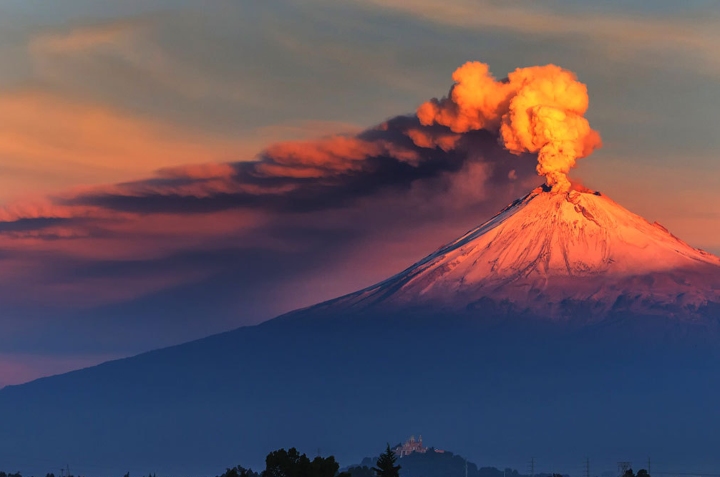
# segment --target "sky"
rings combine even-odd
[[[399,271],[478,224],[544,181],[534,173],[536,158],[531,154],[510,155],[487,131],[468,131],[459,139],[439,125],[421,125],[414,113],[423,102],[449,94],[453,72],[467,61],[485,62],[498,79],[521,67],[552,63],[574,72],[589,91],[589,124],[602,135],[603,147],[579,161],[571,176],[651,221],[657,221],[691,245],[720,254],[720,50],[720,1],[591,2],[587,1],[472,0],[269,0],[262,2],[159,0],[125,0],[121,2],[4,0],[0,5],[0,387],[261,322],[283,313],[368,286]]]

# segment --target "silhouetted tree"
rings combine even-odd
[[[274,451],[267,455],[266,460],[266,468],[262,473],[262,477],[307,477],[309,474],[310,462],[305,454],[300,454],[295,447],[288,450],[282,449]]]
[[[397,457],[388,444],[387,443],[386,451],[382,454],[381,454],[376,463],[376,467],[372,469],[375,473],[377,477],[399,477],[399,471],[401,466],[396,466]]]
[[[344,473],[338,474],[339,466],[333,455],[326,458],[318,456],[311,463],[310,477],[349,477],[348,473]]]
[[[634,472],[633,472],[632,468],[630,468],[626,470],[622,477],[636,477]]]
[[[348,473],[344,473],[338,474],[339,465],[333,456],[325,458],[319,456],[310,461],[306,454],[300,454],[294,447],[288,450],[282,449],[270,453],[266,458],[266,468],[262,473],[262,477],[350,477]],[[229,477],[252,477],[240,475],[238,476],[226,476]]]
[[[641,469],[637,472],[636,477],[650,477],[650,475],[646,469]]]
[[[226,472],[217,477],[259,477],[259,474],[243,467],[238,465],[238,466],[231,468],[226,469]]]

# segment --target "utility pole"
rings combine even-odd
[[[586,467],[585,471],[586,477],[590,477],[590,467],[589,458],[586,457]]]
[[[465,462],[465,477],[468,477],[468,461],[466,457]]]
[[[647,464],[647,468],[648,474],[652,475],[651,474],[651,460],[649,456],[648,458]]]
[[[531,457],[530,468],[531,476],[534,477],[535,475],[535,464],[534,457]]]

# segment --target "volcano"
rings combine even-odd
[[[267,451],[294,446],[309,452],[321,448],[345,462],[354,462],[411,432],[433,435],[438,444],[489,465],[523,466],[524,456],[536,456],[538,462],[580,462],[587,454],[613,462],[661,455],[668,467],[699,471],[720,465],[717,455],[720,389],[720,332],[720,259],[684,243],[659,225],[650,223],[597,192],[580,191],[556,192],[542,186],[507,207],[494,217],[396,275],[366,289],[253,326],[0,391],[0,467],[21,465],[33,472],[47,472],[42,462],[68,462],[84,476],[153,471],[180,476],[205,475],[239,464],[259,466]],[[572,472],[573,467],[543,470]]]
[[[448,312],[482,315],[502,313],[509,316],[532,314],[547,320],[580,320],[579,324],[595,323],[621,312],[674,317],[681,320],[697,320],[720,302],[720,258],[690,246],[673,235],[659,223],[651,223],[627,210],[599,192],[577,191],[558,193],[541,186],[524,197],[513,202],[491,219],[444,246],[402,272],[374,286],[315,307],[311,311],[327,310],[336,313],[439,309]]]

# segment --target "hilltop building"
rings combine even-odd
[[[424,446],[421,434],[417,440],[412,435],[405,443],[400,445],[393,449],[394,453],[399,457],[406,456],[415,452],[424,454],[429,450],[431,450]],[[437,453],[442,453],[445,451],[438,449],[431,449]]]
[[[423,453],[427,453],[427,448],[423,446],[422,436],[420,435],[417,441],[414,436],[411,436],[404,444],[400,445],[394,449],[394,453],[399,457],[402,457],[410,454],[414,452]]]

